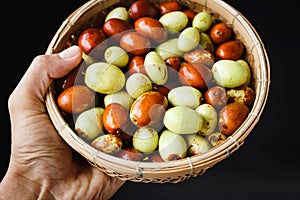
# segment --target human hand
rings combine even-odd
[[[70,147],[63,141],[52,124],[46,110],[45,103],[45,95],[53,79],[62,77],[69,72],[80,63],[82,54],[80,47],[74,46],[58,54],[37,56],[33,61],[21,80],[10,96],[8,106],[10,115],[12,136],[11,156],[8,170],[0,186],[0,196],[4,199],[24,199],[26,196],[31,199],[105,199],[111,198],[118,189],[123,185],[124,181],[106,175],[82,160],[75,159]]]

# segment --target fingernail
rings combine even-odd
[[[77,51],[76,52],[76,47],[74,46],[72,46],[64,50],[58,54],[62,59],[65,59],[70,58],[76,55]]]

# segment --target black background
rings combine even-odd
[[[299,69],[299,19],[296,1],[287,0],[280,2],[269,0],[254,0],[246,1],[229,0],[225,1],[242,13],[250,22],[259,34],[263,42],[269,56],[271,72],[271,85],[268,100],[260,120],[246,139],[241,148],[229,157],[208,170],[202,175],[177,184],[151,184],[128,182],[117,192],[113,199],[180,199],[186,199],[190,198],[203,199],[299,199],[300,191],[300,183],[299,144],[300,140],[299,123],[299,77],[298,73]],[[3,178],[9,162],[10,146],[10,127],[7,106],[7,99],[34,57],[45,52],[49,43],[65,18],[86,1],[80,0],[67,0],[61,1],[54,0],[50,1],[32,1],[8,2],[4,10],[8,11],[1,15],[1,75],[1,145],[0,173]]]

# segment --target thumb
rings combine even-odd
[[[72,46],[57,54],[47,55],[40,55],[34,58],[31,64],[19,83],[15,89],[10,97],[9,103],[14,105],[9,108],[20,109],[35,109],[32,106],[36,105],[37,102],[44,102],[44,97],[46,93],[48,88],[52,82],[54,78],[59,78],[64,76],[68,73],[79,64],[82,58],[82,53],[81,49],[77,46]]]

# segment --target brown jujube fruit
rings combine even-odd
[[[215,107],[219,108],[225,105],[227,105],[226,104],[228,100],[227,94],[225,88],[224,88],[220,86],[216,86],[209,88],[204,94],[203,96],[206,103],[210,104]]]
[[[126,148],[122,149],[121,149],[117,155],[117,157],[121,158],[125,160],[136,161],[140,161],[143,157],[143,153],[136,149],[131,147]]]
[[[115,135],[111,134],[107,134],[98,137],[92,141],[91,146],[102,152],[109,154],[114,154],[120,151],[122,147],[122,143],[123,145],[121,138],[120,138]]]
[[[103,32],[109,37],[115,36],[113,38],[116,40],[120,38],[122,35],[124,33],[132,29],[133,29],[133,25],[129,22],[125,20],[117,18],[112,18],[103,23]]]
[[[160,15],[164,15],[165,14],[173,11],[177,11],[181,10],[181,6],[182,7],[180,3],[176,1],[166,1],[168,2],[163,2],[158,5],[158,8],[160,12]]]
[[[97,45],[106,40],[106,36],[103,32],[103,31],[98,28],[92,27],[84,30],[79,36],[77,41],[78,45],[82,50],[84,53],[89,54]]]
[[[137,32],[128,32],[124,34],[123,34],[120,39],[120,46],[129,53],[133,54],[134,55],[143,55],[147,53],[150,50],[151,46],[151,42],[149,38]]]
[[[159,11],[155,4],[153,2],[146,0],[139,0],[134,2],[130,5],[130,6],[128,10],[129,16],[133,21],[134,21],[142,17],[150,17],[157,18],[159,14]]]
[[[94,105],[95,101],[95,93],[85,85],[73,85],[65,90],[58,96],[57,101],[58,105],[60,109],[67,113],[72,114],[80,113]]]
[[[200,89],[206,89],[211,82],[212,78],[212,73],[210,69],[204,65],[200,64],[184,63],[183,63],[180,68],[179,70],[178,77],[182,84],[187,85]]]
[[[255,98],[255,94],[253,89],[247,86],[243,85],[238,87],[230,89],[227,90],[227,95],[230,102],[235,102],[242,103],[248,106],[249,107],[253,105]]]
[[[133,56],[132,58],[131,56],[128,66],[128,73],[131,75],[135,73],[141,73],[145,75],[147,75],[146,70],[145,72],[144,61],[145,57],[143,56]]]
[[[219,131],[224,134],[228,136],[233,134],[240,126],[243,123],[247,116],[249,112],[249,108],[244,104],[234,102],[226,105],[220,110],[218,124]]]
[[[134,27],[136,31],[140,33],[149,37],[152,42],[159,43],[164,41],[167,40],[168,36],[168,33],[166,28],[164,28],[164,27],[160,21],[154,18],[150,17],[144,17],[137,19],[134,23]]]
[[[111,103],[105,107],[103,115],[103,125],[106,130],[110,133],[117,135],[121,134],[121,132],[126,131],[126,127],[128,126],[129,122],[129,114],[127,110],[121,105],[117,103]]]
[[[155,91],[151,91],[143,94],[136,99],[132,105],[130,111],[130,117],[131,121],[137,126],[140,127],[153,125],[161,121],[163,116],[168,105],[168,101],[166,97],[159,92]]]
[[[190,63],[197,63],[203,64],[210,68],[212,67],[215,62],[215,56],[210,52],[204,49],[195,49],[188,52],[184,53],[183,57],[185,61],[189,62]]]
[[[177,71],[178,71],[179,67],[180,69],[181,63],[181,58],[178,56],[172,56],[167,58],[166,57],[165,62],[167,66],[172,68]]]
[[[231,37],[232,32],[230,27],[225,23],[224,22],[220,22],[212,26],[212,27],[209,33],[211,40],[216,44],[220,44],[224,42],[229,40]]]
[[[222,42],[224,43],[220,44],[216,50],[216,55],[219,59],[226,60],[236,60],[242,57],[242,56],[244,52],[244,46],[242,42],[238,40],[229,40],[231,41]]]

